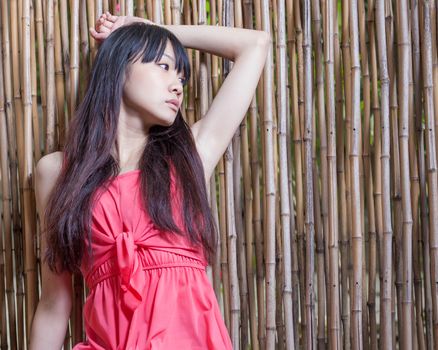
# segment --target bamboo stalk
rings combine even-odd
[[[148,18],[152,19],[154,15],[153,8],[153,3],[152,1],[148,1],[146,2],[147,14],[147,18]]]
[[[382,255],[381,284],[381,310],[380,314],[381,340],[380,346],[387,348],[392,348],[393,341],[392,336],[391,303],[392,269],[391,270],[392,240],[392,232],[390,206],[390,196],[389,191],[390,187],[389,160],[390,162],[389,143],[389,82],[386,53],[386,33],[384,25],[384,5],[383,1],[379,0],[376,3],[376,26],[378,49],[379,72],[381,84],[381,111],[382,147],[381,156],[382,178],[382,197],[383,219]]]
[[[84,28],[85,35],[88,36],[88,28],[93,25],[96,18],[97,18],[95,8],[96,10],[97,4],[95,0],[94,4],[92,1],[87,1],[86,6],[87,4],[86,8],[87,14],[86,12],[88,27]],[[91,62],[94,58],[96,54],[97,49],[95,40],[90,40],[89,45],[89,49],[91,52],[90,56],[90,60]],[[58,15],[57,5],[58,1],[55,2],[56,5],[55,10],[56,8],[55,19],[55,24],[56,28],[59,28],[59,25],[57,23],[57,19],[56,19]],[[59,31],[58,29],[55,33],[55,41],[57,36],[59,35]],[[55,44],[55,50],[57,49],[58,45]]]
[[[137,0],[136,3],[136,9],[135,16],[142,18],[145,18],[146,15],[145,0]]]
[[[239,335],[240,313],[241,302],[239,296],[240,288],[237,271],[237,245],[235,213],[233,197],[234,197],[233,174],[233,165],[234,151],[231,143],[227,148],[224,157],[224,164],[227,207],[226,211],[227,219],[227,238],[228,262],[230,281],[230,333],[232,342],[234,347],[239,347]],[[223,25],[230,26],[232,25],[233,15],[231,5],[229,1],[225,1],[223,13]],[[225,60],[224,63],[224,80],[231,69],[229,61]]]
[[[218,238],[219,239],[216,252],[215,259],[213,265],[213,286],[215,291],[216,297],[219,303],[221,302],[221,276],[220,278],[221,270],[221,255],[220,234]],[[214,174],[210,179],[210,201],[212,204],[212,209],[215,219],[217,228],[219,225],[219,207],[216,198],[216,175]],[[212,94],[211,99],[216,95],[219,88],[219,84],[217,80],[218,76],[217,56],[212,56],[212,63],[210,71],[210,76],[212,84]],[[212,2],[213,8],[215,12],[215,4],[216,3]],[[209,104],[211,101],[209,98]]]
[[[325,292],[326,284],[325,286],[324,263],[324,250],[323,229],[320,205],[321,199],[318,180],[320,176],[319,170],[317,165],[316,148],[316,138],[313,138],[312,143],[312,161],[313,183],[313,195],[315,223],[315,241],[317,282],[316,287],[316,295],[318,300],[317,307],[317,326],[316,345],[318,349],[324,349],[326,340],[325,337],[325,309],[326,303]],[[315,108],[313,114],[313,130],[316,130],[316,125]]]
[[[181,24],[181,16],[180,1],[178,0],[171,0],[171,12],[172,24],[179,25],[177,24]],[[210,2],[211,5],[210,5],[213,9],[215,6],[215,5],[213,1]]]
[[[421,239],[428,236],[428,219],[426,209],[424,162],[424,143],[423,130],[421,116],[421,84],[420,61],[419,30],[419,25],[418,12],[419,8],[417,3],[411,1],[411,26],[412,58],[413,62],[412,66],[413,92],[413,114],[415,129],[416,142],[418,146],[417,159],[416,163],[418,170],[420,193],[420,216],[421,216],[419,229],[418,238],[421,243],[418,249],[420,254],[423,253],[424,280],[425,320],[425,337],[422,331],[423,328],[417,327],[423,336],[424,342],[423,349],[428,343],[431,347],[432,341],[431,295],[430,282],[430,263],[428,244],[428,239]],[[421,306],[420,310],[417,309],[417,313],[423,311]],[[419,300],[416,293],[417,304]]]
[[[279,196],[276,196],[275,205],[275,278],[276,282],[275,293],[275,300],[282,300],[283,272],[283,246],[281,228],[281,205]],[[275,66],[271,66],[274,85],[276,83],[277,88],[271,90],[272,100],[272,109],[273,121],[272,125],[273,143],[274,165],[278,164],[278,156],[277,125],[277,106],[279,103],[279,89],[278,85],[279,81],[275,81],[275,77],[278,77],[280,69],[277,58]],[[284,322],[282,302],[276,302],[276,307],[275,314],[276,324],[275,326],[277,334],[276,343],[276,348],[280,349],[284,349],[285,343],[285,326]],[[272,36],[273,46],[275,49],[275,53],[273,57],[278,58],[279,57],[278,34],[278,8],[277,1],[274,0],[271,4],[272,12],[271,11],[272,23]],[[279,181],[278,177],[279,173],[275,170],[274,175],[274,182],[276,185],[276,191],[278,191]]]
[[[223,288],[224,290],[223,294],[224,300],[224,315],[225,323],[229,332],[231,328],[230,301],[230,285],[228,263],[227,233],[226,228],[227,217],[226,216],[225,178],[224,164],[223,160],[221,160],[218,166],[219,186],[219,192],[220,214],[219,218],[221,237],[220,235],[221,243],[221,267]]]
[[[409,69],[409,129],[412,130],[408,139],[409,145],[409,162],[410,166],[411,194],[413,226],[412,253],[412,263],[414,272],[414,276],[413,280],[414,286],[415,313],[418,349],[422,350],[426,348],[426,340],[424,332],[423,309],[423,297],[422,292],[423,284],[421,272],[422,241],[420,231],[419,208],[419,198],[420,188],[418,164],[418,159],[416,149],[418,143],[417,134],[414,130],[416,121],[414,100],[415,88],[413,77],[413,69]],[[413,28],[419,24],[412,21],[412,32],[416,30],[418,34],[418,27]],[[409,56],[414,60],[413,54],[413,49],[409,48]],[[414,349],[416,344],[414,340]],[[411,66],[414,68],[414,64]]]
[[[126,16],[133,16],[134,14],[134,0],[126,0],[125,5],[125,12]]]
[[[75,107],[72,107],[72,101],[71,97],[72,83],[70,73],[71,75],[70,66],[70,50],[71,52],[70,43],[70,38],[68,32],[69,28],[67,4],[67,0],[60,0],[60,18],[61,30],[62,52],[62,58],[64,70],[65,80],[65,96],[66,96],[68,119],[71,119],[73,115],[72,110]]]
[[[234,203],[233,200],[234,191],[233,186],[233,149],[231,143],[227,148],[224,157],[225,178],[227,225],[226,223],[227,235],[228,267],[228,271],[230,278],[230,327],[231,339],[234,347],[239,347],[240,342],[239,335],[240,311],[239,285],[237,273],[237,251]],[[231,17],[229,2],[225,2],[224,17],[224,25],[230,25]],[[231,68],[227,62],[224,62],[224,79]]]
[[[374,120],[373,141],[373,163],[370,164],[369,175],[370,186],[372,186],[372,193],[369,194],[369,207],[375,214],[375,219],[374,234],[372,231],[372,224],[370,221],[369,254],[369,280],[368,301],[370,329],[370,347],[377,350],[378,344],[377,332],[376,291],[376,286],[377,266],[378,262],[377,241],[381,242],[383,219],[381,195],[381,167],[380,156],[381,152],[380,133],[380,113],[378,101],[377,81],[378,77],[377,68],[376,45],[374,18],[374,2],[369,2],[368,30],[370,41],[370,67],[371,91],[370,112],[373,116]]]
[[[347,229],[347,205],[345,171],[345,161],[344,148],[345,150],[343,119],[343,101],[341,70],[341,57],[338,33],[338,26],[334,26],[334,61],[336,88],[336,124],[338,132],[336,136],[337,164],[337,180],[339,184],[340,223],[341,261],[341,283],[342,287],[341,302],[341,312],[343,348],[350,349],[350,321],[349,304],[348,281],[348,272],[349,258],[348,254],[349,243]],[[335,3],[333,3],[333,7],[337,8]],[[337,17],[334,22],[337,23]],[[346,55],[348,58],[348,49]],[[345,80],[347,84],[350,81]]]
[[[7,174],[7,141],[5,112],[3,107],[4,99],[3,77],[3,73],[0,69],[0,103],[1,101],[0,110],[0,143],[2,147],[1,162],[2,160],[2,174]],[[0,328],[0,341],[5,347],[8,346],[8,335],[7,326],[8,328],[7,310],[6,306],[8,302],[6,293],[5,292],[5,284],[1,283],[0,288],[1,295],[0,298],[0,305],[2,305]],[[3,259],[0,259],[0,277],[4,282],[5,278],[5,263]],[[3,242],[4,236],[7,236],[9,232],[4,235],[2,234],[0,241],[0,247],[1,251],[4,251]],[[8,183],[5,179],[6,176],[2,175],[2,188],[4,189],[6,184]],[[15,334],[13,333],[12,341],[15,341]],[[9,205],[6,199],[3,204]],[[0,57],[0,64],[2,61]]]
[[[69,69],[70,75],[70,94],[69,98],[70,102],[69,108],[70,106],[70,119],[74,116],[75,109],[78,102],[79,92],[79,0],[72,0],[71,7],[70,36],[71,34],[70,47],[70,53],[69,55],[70,59],[69,63],[70,63]],[[51,139],[53,131],[52,127],[53,123],[52,121],[48,121],[48,125],[51,127],[48,129],[47,134],[50,138],[46,141],[46,148],[48,152],[52,146],[53,142]]]
[[[295,28],[297,44],[296,43],[297,51],[298,93],[298,107],[299,111],[298,115],[299,121],[299,134],[302,141],[299,151],[301,154],[302,163],[305,163],[304,146],[304,92],[304,69],[303,46],[303,31],[301,23],[301,8],[300,2],[295,1],[294,4],[297,8],[294,10],[295,20]],[[300,207],[302,215],[301,219],[298,224],[298,231],[297,235],[299,248],[298,251],[298,257],[300,266],[302,266],[299,272],[300,278],[300,291],[301,295],[305,295],[306,285],[305,276],[305,268],[306,264],[305,259],[306,252],[305,245],[306,238],[305,233],[305,191],[304,183],[305,165],[300,168],[302,169],[298,176],[302,177],[301,181],[302,187],[298,190],[302,191],[301,196],[301,200]],[[303,347],[307,349],[307,339],[305,335],[307,326],[306,308],[306,304],[302,299],[301,304],[301,313],[302,317],[301,324],[303,339]]]
[[[271,93],[273,84],[272,73],[271,69],[273,60],[272,48],[269,49],[265,68],[263,74],[264,89],[263,94],[264,98],[263,107],[263,130],[265,167],[266,171],[264,181],[264,192],[266,203],[265,211],[266,243],[266,255],[265,259],[266,279],[266,349],[274,349],[275,345],[275,307],[276,303],[275,296],[276,285],[275,274],[275,205],[276,196],[274,177],[274,163],[273,134],[272,130],[273,126],[272,103]],[[261,17],[263,30],[270,34],[269,3],[264,0],[261,3]]]
[[[237,256],[239,277],[240,305],[240,325],[241,329],[240,334],[240,348],[246,348],[249,346],[249,341],[248,330],[249,318],[248,283],[246,273],[247,270],[246,251],[245,247],[247,244],[244,234],[237,234],[237,247],[238,252]],[[245,227],[241,213],[243,212],[242,203],[242,199],[241,176],[242,172],[241,167],[241,127],[236,132],[232,140],[233,146],[233,153],[234,157],[233,172],[234,203],[235,215],[235,223],[237,232],[241,233],[245,232]],[[241,28],[243,27],[243,23],[241,6],[241,2],[238,0],[234,2],[233,18],[234,16],[234,26]],[[204,17],[204,23],[207,22],[206,17]],[[205,6],[201,9],[205,12]]]
[[[422,52],[423,81],[424,95],[424,108],[426,119],[426,150],[427,154],[426,158],[427,166],[429,210],[430,217],[429,224],[430,263],[431,288],[432,302],[433,326],[433,343],[438,344],[438,293],[437,289],[438,277],[438,210],[436,207],[437,203],[438,187],[436,175],[436,156],[435,131],[433,118],[434,114],[432,74],[431,30],[430,15],[430,1],[423,1],[423,27],[424,29],[421,48]]]
[[[42,7],[41,0],[35,0],[35,17],[37,37],[38,47],[38,65],[40,70],[41,102],[42,112],[43,116],[47,115],[47,109],[46,76],[46,69],[45,65],[46,59],[45,60],[44,39],[44,31],[43,27],[44,23],[42,13]]]
[[[322,200],[315,201],[315,211],[316,223],[322,219],[322,225],[316,231],[316,240],[318,291],[318,309],[317,340],[318,349],[324,349],[326,341],[326,332],[325,334],[326,322],[325,318],[326,312],[326,300],[330,298],[328,289],[326,283],[327,278],[325,268],[328,265],[325,260],[326,255],[328,259],[328,251],[325,256],[325,242],[324,238],[328,232],[328,193],[327,172],[327,138],[326,131],[325,110],[323,74],[323,51],[321,37],[321,17],[319,3],[315,2],[312,7],[313,41],[315,49],[316,97],[319,133],[319,142],[321,175],[314,174],[314,192],[319,193],[319,188],[318,179],[321,178],[321,194]],[[315,158],[314,167],[317,167]],[[320,210],[320,214],[316,214]]]
[[[345,217],[346,230],[342,240],[344,257],[345,271],[345,280],[343,285],[348,283],[348,288],[352,290],[353,286],[353,275],[351,259],[352,241],[350,232],[353,232],[352,221],[351,180],[351,167],[349,159],[351,152],[351,130],[352,104],[351,90],[352,92],[351,72],[352,64],[351,66],[350,31],[350,1],[342,1],[342,49],[344,90],[345,114],[345,120],[339,123],[339,128],[345,128],[345,150],[343,154],[343,169],[345,172],[343,181],[345,186],[342,191],[345,193],[345,202],[346,207],[345,211],[346,219]],[[352,292],[348,296],[344,294],[345,304],[345,314],[346,324],[348,328],[348,332],[344,336],[350,343],[353,334],[352,327],[352,317],[351,313],[352,299]]]
[[[289,124],[288,133],[292,125],[293,129],[292,141],[294,144],[293,150],[294,162],[299,163],[296,167],[290,158],[288,165],[291,169],[289,175],[290,179],[291,217],[291,238],[292,260],[292,296],[294,328],[293,330],[294,340],[294,347],[299,349],[299,325],[300,321],[299,316],[299,292],[300,288],[299,275],[298,252],[297,231],[295,228],[299,226],[295,223],[303,219],[298,217],[295,221],[293,195],[293,184],[292,173],[295,168],[295,178],[296,186],[295,190],[296,206],[296,213],[298,213],[298,202],[303,203],[298,199],[302,197],[302,186],[298,186],[298,182],[301,182],[301,142],[298,111],[297,87],[296,74],[296,66],[294,20],[294,8],[292,0],[286,0],[287,22],[287,42],[290,62],[289,87],[290,85],[289,102],[292,111],[288,118]],[[292,158],[292,153],[289,153],[289,157]],[[288,144],[288,149],[292,148]],[[287,136],[288,141],[291,138]]]
[[[362,240],[360,206],[359,162],[360,152],[359,148],[361,131],[360,114],[360,74],[359,51],[358,28],[357,1],[353,0],[350,4],[350,31],[351,35],[350,48],[352,60],[351,62],[352,86],[351,102],[352,108],[351,137],[351,151],[350,155],[351,177],[352,224],[352,253],[353,265],[352,292],[351,314],[352,314],[351,326],[352,334],[352,347],[355,349],[362,349],[363,345],[362,322],[362,257]]]
[[[8,153],[8,148],[11,148],[12,142],[10,139],[8,145],[8,128],[7,124],[12,113],[10,103],[5,102],[11,99],[10,82],[10,73],[3,74],[3,69],[0,70],[0,151],[2,203],[4,230],[0,241],[1,251],[5,252],[5,258],[0,260],[0,272],[1,282],[0,291],[2,292],[0,300],[2,306],[1,323],[1,342],[5,345],[5,349],[8,345],[8,335],[7,328],[9,322],[9,346],[12,350],[17,348],[17,335],[16,330],[17,316],[15,310],[15,295],[16,291],[13,283],[14,273],[13,269],[12,240],[11,230],[12,226],[11,218],[12,198],[9,178]],[[0,45],[3,49],[4,56],[0,54],[0,67],[9,67],[9,50],[4,50],[9,46],[4,43],[3,36],[0,35]],[[6,26],[4,24],[2,29],[3,33],[8,33]],[[7,24],[3,15],[2,22]],[[6,313],[8,308],[8,316]],[[4,285],[3,281],[7,282]]]
[[[375,239],[376,235],[373,193],[372,165],[370,159],[370,80],[368,62],[368,55],[366,41],[366,14],[364,0],[358,0],[359,40],[361,62],[361,68],[363,87],[362,91],[364,108],[363,109],[363,133],[359,136],[362,138],[360,145],[362,152],[362,158],[360,159],[361,173],[361,213],[363,227],[362,231],[363,237],[363,258],[362,264],[363,268],[362,277],[362,331],[363,347],[368,350],[371,338],[369,330],[374,327],[376,323],[374,314],[366,312],[368,308],[370,285],[375,283],[375,252]],[[367,207],[368,221],[365,218],[365,202]],[[367,273],[367,266],[370,270],[369,277],[370,282],[368,284]],[[367,327],[371,322],[370,317],[374,317],[373,326]]]
[[[253,214],[254,200],[251,188],[252,183],[251,160],[251,153],[257,154],[256,150],[250,153],[250,142],[248,132],[251,132],[252,122],[248,130],[248,123],[252,120],[256,120],[257,116],[256,105],[256,99],[254,95],[249,108],[249,112],[241,125],[241,139],[243,179],[244,191],[244,203],[246,250],[246,263],[249,295],[250,331],[251,345],[254,350],[259,350],[259,345],[257,335],[257,293],[255,281],[256,273],[256,269],[254,269],[253,262],[255,249],[255,228],[253,222]],[[244,28],[252,29],[252,9],[250,1],[243,1],[243,20]],[[211,6],[211,18],[214,24],[216,16],[215,7]]]
[[[433,347],[433,332],[431,282],[430,265],[429,232],[429,219],[427,207],[425,163],[424,150],[424,137],[422,115],[422,106],[420,102],[422,98],[422,80],[420,61],[420,31],[422,27],[418,25],[422,7],[418,7],[412,6],[412,31],[413,53],[413,74],[415,87],[414,92],[415,110],[416,122],[415,120],[418,146],[418,164],[420,183],[421,226],[423,247],[422,251],[423,255],[423,264],[425,284],[425,314],[426,338],[427,348]]]
[[[289,54],[291,58],[290,81],[292,85],[290,100],[292,105],[293,127],[294,158],[295,182],[296,214],[296,232],[293,237],[293,242],[296,248],[295,253],[297,262],[294,275],[295,297],[297,307],[295,316],[296,324],[294,335],[296,334],[295,344],[298,349],[300,342],[300,334],[302,334],[302,346],[305,346],[305,339],[304,335],[305,329],[305,319],[304,302],[301,300],[298,304],[298,299],[299,295],[304,295],[304,254],[303,250],[304,244],[304,192],[303,177],[302,152],[301,119],[300,115],[302,107],[302,98],[301,100],[302,89],[300,89],[298,81],[302,84],[302,73],[300,73],[300,65],[302,68],[302,35],[299,15],[299,2],[287,2],[290,21],[295,20],[288,27],[288,37],[290,37]],[[301,318],[298,317],[301,313]]]
[[[250,146],[252,151],[251,156],[251,181],[254,195],[253,216],[253,221],[256,245],[256,268],[257,292],[258,324],[258,344],[261,349],[265,349],[266,329],[266,313],[265,298],[266,294],[265,285],[265,272],[263,263],[264,259],[265,242],[262,230],[262,222],[260,178],[260,164],[258,152],[257,126],[263,124],[258,122],[257,113],[252,113],[250,123]],[[261,30],[262,24],[260,0],[254,0],[254,6],[255,28]],[[264,101],[262,97],[263,91],[260,85],[263,85],[263,75],[257,90],[257,102],[259,111],[263,110]],[[263,143],[263,137],[261,139]]]
[[[438,108],[435,106],[438,106],[438,44],[437,46],[438,35],[437,30],[438,32],[438,11],[436,1],[432,4],[431,9],[431,29],[432,51],[432,72],[433,84],[434,88],[433,91],[434,109],[434,113],[435,127],[438,128]],[[436,25],[433,24],[436,23]]]
[[[395,283],[396,291],[392,285],[392,293],[397,295],[395,299],[394,295],[391,301],[392,307],[393,339],[393,344],[396,344],[396,338],[401,336],[401,322],[396,322],[396,307],[398,316],[402,314],[401,296],[402,274],[401,252],[402,223],[403,219],[402,214],[401,191],[400,162],[400,154],[398,136],[397,109],[398,111],[397,98],[397,76],[395,70],[397,57],[394,48],[394,17],[391,3],[385,0],[385,17],[388,73],[389,79],[390,129],[390,140],[391,166],[390,175],[393,180],[391,184],[392,200],[394,208],[393,235],[395,239],[395,249],[393,250],[395,267]],[[403,347],[403,343],[399,344]]]
[[[172,16],[171,9],[170,0],[164,0],[164,24],[168,25],[171,24],[171,14]],[[200,1],[200,4],[204,3],[202,2],[204,1]]]
[[[230,293],[229,295],[230,287],[228,263],[228,256],[226,222],[227,222],[226,213],[225,180],[224,161],[225,160],[221,159],[217,167],[218,171],[219,183],[219,188],[220,218],[221,244],[221,270],[223,281],[223,287],[224,291],[223,295],[224,301],[224,317],[226,326],[230,331]]]
[[[31,88],[32,110],[32,124],[33,144],[32,148],[34,151],[36,159],[40,159],[41,155],[40,142],[40,138],[39,131],[40,129],[38,113],[37,86],[37,70],[35,42],[35,12],[33,6],[30,6],[30,37],[31,71]]]
[[[55,74],[56,96],[56,102],[58,118],[59,132],[59,139],[60,147],[63,147],[64,145],[66,126],[65,99],[65,91],[64,93],[65,85],[64,81],[65,75],[63,69],[62,61],[61,38],[59,8],[59,1],[55,1],[55,46]]]
[[[90,66],[88,58],[90,50],[88,40],[88,29],[89,27],[87,21],[87,9],[85,0],[81,0],[80,4],[79,13],[79,19],[80,53],[79,63],[80,65],[79,74],[85,76],[89,76]],[[79,100],[83,100],[82,99],[85,93],[86,85],[87,82],[86,79],[80,79],[79,86]]]
[[[10,3],[10,12],[7,6],[7,2],[1,2],[2,10],[2,19],[3,27],[2,31],[4,63],[5,107],[7,121],[8,145],[9,149],[11,182],[10,191],[12,198],[12,226],[14,230],[12,238],[14,241],[16,266],[17,306],[17,328],[18,348],[24,347],[24,314],[23,310],[24,306],[24,293],[23,240],[21,232],[21,225],[19,215],[18,199],[19,193],[17,173],[18,160],[16,151],[19,147],[14,128],[15,124],[14,122],[18,115],[21,119],[21,104],[17,104],[14,84],[16,84],[16,64],[11,64],[11,60],[16,63],[17,61],[15,53],[16,47],[16,21],[9,21],[9,14],[16,14],[16,3]],[[8,284],[6,285],[10,307],[12,307],[11,301],[13,297],[13,280],[11,274]],[[12,268],[12,262],[9,258],[9,253],[6,251],[6,257]],[[13,333],[14,329],[10,327],[10,331]],[[10,337],[15,337],[12,333]]]
[[[36,260],[35,252],[33,248],[34,219],[33,216],[35,211],[32,207],[32,196],[30,180],[32,177],[33,161],[32,157],[33,153],[32,120],[31,72],[30,47],[30,0],[25,0],[23,3],[22,34],[23,74],[23,106],[24,128],[23,133],[25,158],[23,160],[23,172],[21,176],[22,180],[23,196],[24,200],[23,205],[24,215],[23,213],[25,252],[25,263],[24,268],[26,283],[26,329],[28,334],[31,326],[33,315],[36,309],[37,299],[36,293],[37,289]]]
[[[18,159],[19,175],[23,174],[23,166],[22,162],[24,155],[23,143],[24,145],[23,134],[19,131],[23,130],[23,109],[20,87],[21,89],[20,78],[20,64],[21,60],[19,54],[19,42],[23,42],[19,40],[19,27],[17,22],[18,18],[18,5],[16,0],[12,0],[10,3],[10,26],[12,58],[13,91],[14,105],[16,117],[16,132]]]
[[[3,90],[1,108],[5,114],[7,130],[3,129],[7,134],[3,142],[7,141],[7,146],[9,150],[9,162],[10,174],[8,175],[7,169],[2,166],[2,178],[3,212],[4,230],[5,266],[6,282],[5,287],[6,297],[9,313],[9,330],[10,346],[13,348],[17,346],[17,335],[15,328],[17,323],[21,325],[22,314],[21,313],[20,302],[23,298],[17,298],[17,315],[15,312],[15,293],[12,247],[13,237],[12,227],[19,227],[19,222],[17,206],[17,180],[16,176],[11,176],[17,172],[17,164],[16,153],[10,151],[16,149],[16,139],[13,135],[14,115],[12,99],[11,55],[10,32],[8,10],[6,2],[2,2],[1,7],[2,23],[1,34],[2,60],[0,67],[4,67],[2,73],[1,85]],[[16,264],[15,272],[22,271],[21,264]],[[17,241],[15,247],[17,253],[22,253]],[[7,337],[6,327],[3,331],[2,336]],[[11,208],[12,210],[12,225],[10,220],[11,216]],[[1,323],[6,326],[6,319]],[[18,330],[22,329],[19,325]],[[22,279],[19,277],[18,282]]]
[[[314,211],[312,199],[313,195],[312,153],[313,126],[312,128],[312,95],[311,52],[312,48],[311,37],[311,30],[310,1],[303,1],[303,61],[305,69],[304,74],[304,122],[305,124],[303,138],[304,143],[305,165],[304,169],[306,186],[305,184],[305,208],[306,253],[305,276],[305,282],[306,288],[305,292],[306,322],[306,343],[309,348],[315,349],[316,345],[314,306],[314,289],[313,285],[314,263]]]
[[[228,254],[230,282],[230,307],[231,315],[230,326],[232,343],[234,347],[239,347],[239,335],[240,313],[239,283],[237,273],[237,243],[233,197],[233,176],[232,172],[233,156],[233,152],[232,145],[230,144],[225,154],[225,178],[226,186],[227,208],[227,216]]]
[[[153,22],[159,24],[163,23],[162,22],[162,14],[161,1],[159,0],[154,0],[153,3]]]
[[[398,69],[399,84],[400,126],[399,130],[400,146],[400,161],[402,193],[403,219],[402,258],[403,269],[402,316],[402,330],[401,337],[403,338],[401,342],[405,349],[412,349],[412,264],[412,213],[410,193],[409,151],[409,146],[408,142],[409,134],[409,121],[408,117],[409,107],[408,87],[410,62],[409,57],[409,49],[410,43],[409,38],[407,18],[408,14],[408,5],[406,0],[403,0],[398,3],[399,31],[400,39],[398,43],[399,71]]]
[[[221,270],[220,260],[221,256],[220,235],[218,236],[219,241],[217,247],[215,258],[213,265],[213,286],[215,291],[216,297],[219,303],[221,302],[221,276],[220,278]],[[216,177],[214,174],[210,179],[210,200],[212,204],[212,209],[215,219],[217,228],[219,226],[219,209],[218,204],[216,200]],[[212,56],[212,64],[210,70],[210,80],[212,83],[212,93],[209,99],[210,104],[212,97],[216,95],[219,88],[219,85],[217,80],[218,74],[217,56]],[[212,10],[215,11],[215,3],[213,0],[212,5]]]
[[[283,246],[283,274],[284,282],[282,295],[283,305],[285,312],[285,339],[286,349],[295,349],[293,327],[294,320],[292,310],[292,290],[291,267],[290,221],[289,193],[287,159],[287,149],[286,136],[287,132],[286,119],[287,100],[286,89],[286,47],[285,4],[285,0],[278,0],[278,39],[277,46],[279,50],[278,52],[279,72],[277,78],[277,83],[279,87],[279,102],[278,106],[279,116],[279,141],[280,163],[280,190],[281,212],[281,222]]]
[[[48,5],[47,22],[47,29],[45,42],[46,42],[47,85],[45,86],[47,90],[47,122],[53,126],[47,129],[47,135],[48,137],[45,151],[50,153],[54,151],[56,146],[55,143],[55,121],[56,106],[55,93],[55,81],[54,58],[54,23],[55,7],[54,1],[49,1]]]
[[[329,286],[327,316],[328,314],[328,345],[330,349],[337,350],[341,348],[341,340],[340,317],[339,283],[338,218],[337,182],[336,171],[336,132],[334,74],[334,25],[336,18],[334,8],[334,2],[328,0],[323,9],[324,47],[325,79],[327,94],[327,174],[328,218],[327,242],[329,259],[329,273],[327,277]]]

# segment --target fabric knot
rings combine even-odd
[[[116,258],[121,280],[121,296],[122,302],[129,310],[134,311],[142,301],[142,291],[143,285],[142,281],[144,280],[141,275],[141,269],[137,251],[138,247],[134,239],[133,232],[127,231],[119,234],[116,238]]]

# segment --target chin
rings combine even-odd
[[[160,119],[157,124],[161,125],[162,126],[168,127],[172,125],[173,125],[174,121],[175,123],[176,117],[173,118],[169,119]]]
[[[169,115],[165,115],[161,114],[163,115],[156,115],[152,117],[150,121],[145,120],[143,121],[149,125],[158,126],[168,127],[172,125],[175,121],[177,117],[177,115],[176,114],[171,116]]]

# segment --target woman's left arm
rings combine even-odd
[[[256,48],[266,47],[270,40],[269,36],[266,32],[262,31],[239,28],[221,26],[205,25],[158,25],[172,32],[181,42],[185,47],[203,51],[235,61],[246,51]],[[151,21],[140,19],[146,23],[151,23]]]
[[[233,66],[207,111],[206,115],[192,126],[192,131],[204,168],[206,179],[210,179],[215,167],[223,154],[244,117],[252,100],[270,48],[271,41],[267,32],[238,28],[203,25],[198,26],[186,25],[162,25],[178,37],[184,46],[217,55],[234,61]]]

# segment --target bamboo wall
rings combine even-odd
[[[75,107],[79,104],[96,47],[87,30],[103,11],[141,16],[166,24],[216,24],[265,30],[271,34],[272,46],[262,78],[247,114],[210,182],[212,208],[220,230],[220,247],[215,262],[208,271],[235,349],[393,349],[438,349],[438,184],[437,173],[438,113],[437,0],[342,0],[259,0],[163,1],[153,0],[95,0],[1,0],[0,14],[0,141],[2,212],[0,252],[1,349],[25,349],[40,290],[39,222],[35,208],[33,176],[35,164],[42,155],[61,149]],[[188,49],[193,71],[183,112],[190,124],[203,116],[233,64],[211,55]],[[65,341],[65,350],[83,338],[81,306],[86,292],[81,276],[74,276],[74,307]]]

